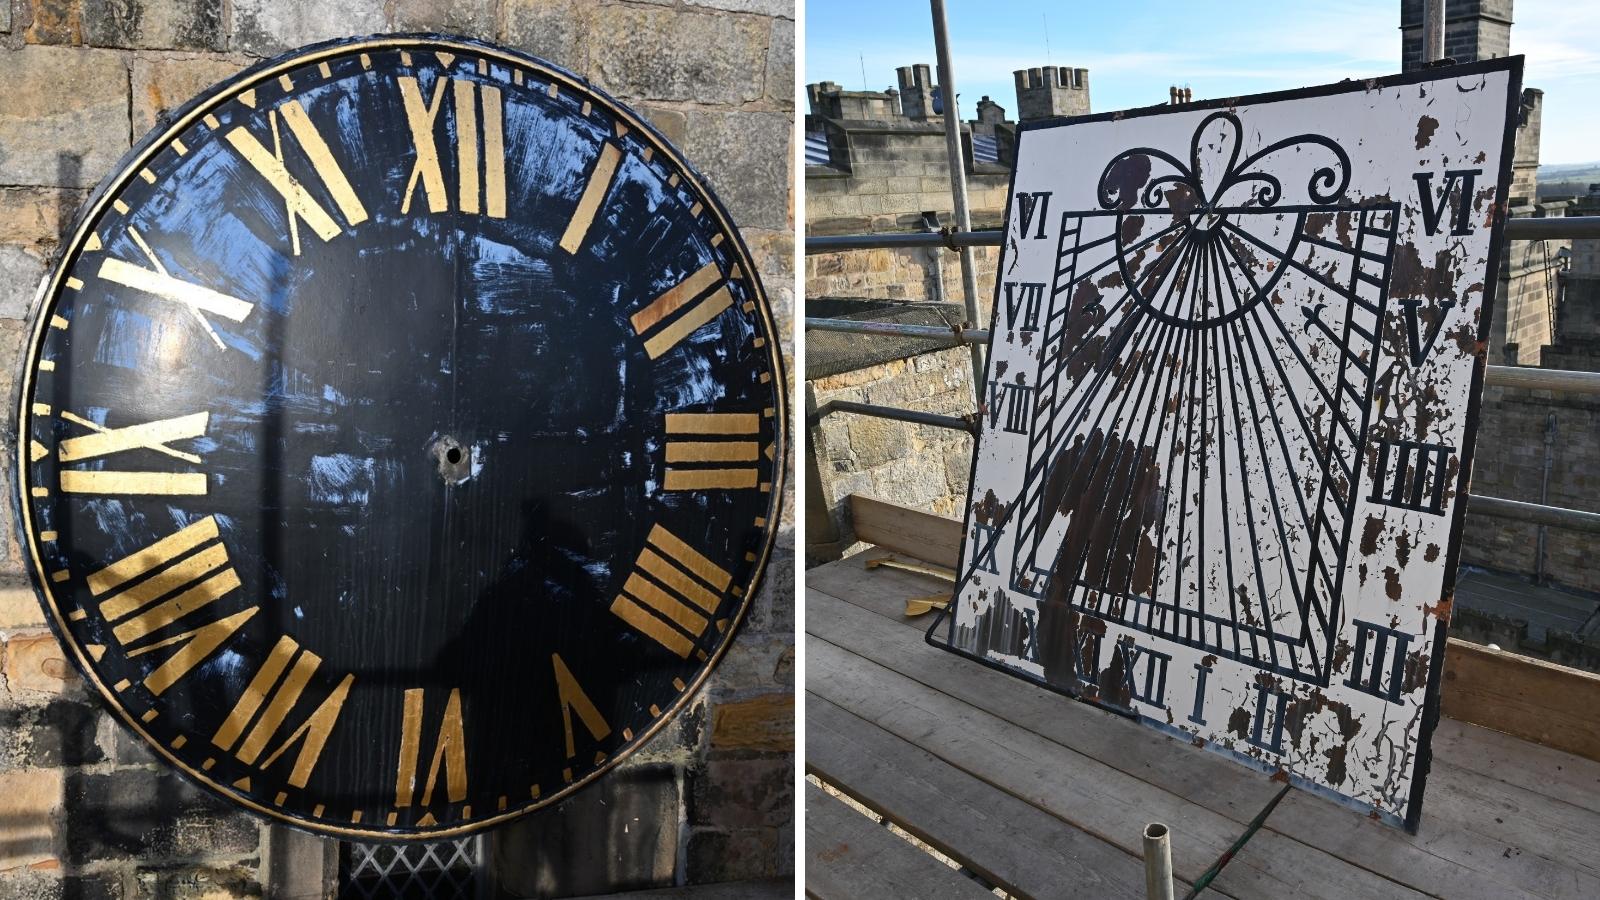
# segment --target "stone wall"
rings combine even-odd
[[[669,3],[564,0],[0,0],[0,391],[9,413],[27,307],[77,206],[127,149],[164,114],[207,86],[267,55],[324,38],[393,30],[450,32],[499,41],[573,69],[645,114],[703,171],[742,228],[785,329],[793,315],[794,6],[784,0],[684,0]],[[10,515],[15,427],[8,421],[2,438],[0,534],[0,897],[321,897],[338,861],[336,844],[262,823],[197,790],[154,759],[95,703],[49,633],[25,578]],[[746,628],[697,701],[675,724],[599,784],[489,837],[502,888],[521,896],[569,896],[623,888],[792,874],[793,849],[793,502],[791,489],[778,548]],[[792,335],[785,334],[785,358],[793,373]]]

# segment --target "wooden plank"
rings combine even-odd
[[[813,636],[807,639],[808,689],[968,773],[1130,853],[1142,852],[1141,830],[1151,821],[1167,823],[1176,837],[1171,851],[1175,875],[1191,881],[1225,851],[1242,829],[1238,822],[1068,748]],[[1337,898],[1362,897],[1422,897],[1418,892],[1275,832],[1259,832],[1216,881],[1218,888],[1237,897],[1279,898],[1289,896]]]
[[[806,767],[812,773],[993,883],[1019,896],[1086,896],[1118,898],[1143,898],[1142,862],[1123,850],[1068,826],[1059,819],[976,778],[822,698],[808,692]],[[942,896],[936,893],[907,896]]]
[[[806,863],[805,884],[806,895],[817,900],[872,900],[895,897],[933,897],[974,900],[993,900],[994,895],[963,875],[824,792],[820,787],[807,783],[805,798]]]
[[[1600,707],[1600,675],[1487,648],[1452,638],[1448,641],[1441,695],[1442,714],[1600,762],[1600,719],[1590,712]],[[888,541],[865,537],[858,526],[857,535],[863,540],[940,565],[955,566],[961,540],[960,525],[955,520],[851,495],[852,509],[859,507],[867,512],[868,534],[882,534]]]
[[[1447,718],[1442,720],[1433,737],[1433,751],[1435,759],[1514,785],[1549,798],[1577,805],[1591,811],[1600,812],[1600,764],[1565,752],[1541,746],[1483,727]]]
[[[900,673],[1198,803],[1237,822],[1246,822],[1277,789],[1266,778],[1217,755],[1187,751],[1157,732],[1015,678],[927,647],[921,638],[922,620],[907,620],[894,611],[907,587],[891,583],[910,573],[880,574],[880,569],[867,578],[853,572],[858,606],[807,588],[807,631],[874,660]],[[1390,878],[1446,896],[1490,900],[1502,897],[1547,897],[1573,900],[1600,895],[1600,883],[1568,865],[1553,865],[1523,853],[1521,847],[1488,838],[1425,810],[1421,835],[1413,836],[1297,790],[1287,796],[1266,827],[1354,862]],[[890,609],[894,621],[862,606]],[[847,560],[829,565],[843,568]]]
[[[923,561],[951,568],[957,567],[961,537],[961,524],[951,519],[911,510],[892,504],[853,494],[849,498],[855,534],[858,540],[912,556]]]
[[[1443,714],[1593,760],[1600,760],[1600,719],[1594,712],[1600,708],[1600,675],[1594,674],[1452,639],[1446,651],[1441,704]]]

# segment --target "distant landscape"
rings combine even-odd
[[[1540,199],[1580,195],[1588,192],[1590,184],[1600,183],[1600,161],[1584,163],[1553,165],[1542,165],[1539,169],[1537,193]]]

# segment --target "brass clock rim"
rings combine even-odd
[[[164,126],[151,130],[120,160],[117,169],[103,179],[80,210],[70,240],[64,241],[61,256],[37,289],[30,311],[32,322],[17,398],[17,480],[14,495],[36,597],[49,613],[47,623],[59,643],[71,649],[75,665],[126,727],[184,776],[227,801],[289,826],[326,836],[377,841],[421,841],[478,833],[551,805],[598,780],[647,744],[691,702],[727,653],[749,613],[777,540],[785,487],[789,421],[786,374],[769,299],[740,231],[705,185],[703,176],[649,123],[605,91],[551,63],[495,44],[447,35],[416,33],[340,38],[292,50],[213,85],[185,105],[181,113]],[[187,764],[148,732],[100,678],[79,642],[74,639],[44,571],[27,493],[31,485],[20,442],[31,430],[31,395],[49,309],[93,226],[141,168],[199,118],[241,93],[290,69],[367,50],[410,48],[446,48],[527,69],[589,96],[644,137],[684,173],[684,179],[730,237],[768,335],[767,356],[774,375],[774,438],[777,449],[763,542],[727,636],[680,694],[647,729],[599,766],[573,782],[520,807],[453,827],[415,831],[366,829],[297,818],[233,791]]]

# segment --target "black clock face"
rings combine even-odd
[[[387,37],[315,47],[251,70],[200,99],[137,149],[91,201],[39,305],[20,402],[20,519],[48,616],[90,680],[133,730],[189,775],[244,806],[328,833],[374,837],[469,831],[542,805],[595,778],[649,737],[695,692],[740,623],[773,544],[786,417],[776,333],[749,257],[722,208],[670,146],[636,116],[580,81],[545,64],[477,43]]]

